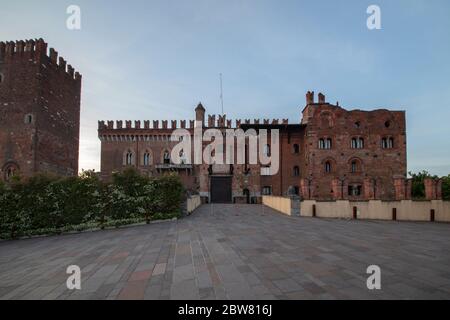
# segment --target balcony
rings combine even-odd
[[[180,170],[193,169],[193,165],[191,164],[159,164],[154,167],[158,170]]]

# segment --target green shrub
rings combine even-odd
[[[450,200],[450,174],[445,177],[442,178],[442,196],[444,200]]]
[[[94,172],[88,171],[84,172],[78,177],[65,178],[49,175],[40,174],[25,180],[15,177],[11,183],[6,184],[0,183],[0,238],[13,238],[43,234],[59,234],[63,232],[78,231],[95,228],[117,227],[122,225],[158,219],[169,219],[179,214],[183,191],[182,183],[177,175],[170,175],[151,179],[141,176],[136,170],[128,169],[122,173],[114,174],[112,183],[104,183],[99,180]]]

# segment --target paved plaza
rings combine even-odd
[[[0,299],[450,299],[450,224],[368,221],[353,221],[309,218],[287,217],[268,208],[256,205],[204,205],[191,216],[177,221],[105,231],[26,240],[0,242]],[[66,267],[77,264],[82,270],[81,290],[69,291],[66,286]],[[378,265],[381,269],[382,290],[370,291],[366,285],[368,265]]]

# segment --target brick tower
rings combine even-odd
[[[78,174],[81,77],[63,58],[59,57],[57,52],[52,48],[47,55],[47,43],[41,39],[35,40],[8,42],[0,42],[0,168],[1,172],[0,179],[7,180],[19,171],[22,176],[27,177],[39,172],[49,172],[65,176],[70,176]]]

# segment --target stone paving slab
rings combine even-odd
[[[358,221],[289,217],[280,214],[268,208],[256,205],[204,205],[191,216],[177,221],[123,229],[36,239],[0,242],[0,299],[235,299],[450,299],[450,224],[370,221]],[[71,291],[66,288],[66,268],[70,265],[79,265],[82,272],[82,291]],[[382,290],[372,292],[366,288],[367,267],[374,264],[380,266],[382,274]]]

